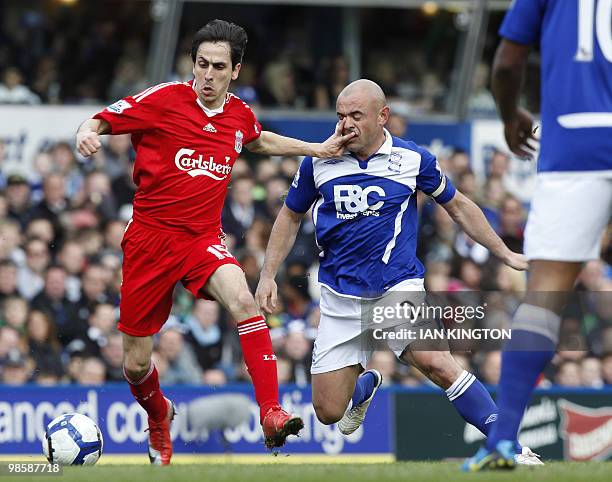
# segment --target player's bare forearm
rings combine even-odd
[[[275,221],[266,250],[264,265],[261,273],[261,277],[274,279],[282,262],[283,262],[293,246],[299,229],[303,214],[294,212],[285,205],[283,205]]]
[[[110,124],[106,121],[102,119],[96,119],[90,118],[83,122],[80,126],[77,132],[93,132],[99,135],[109,134],[111,131]]]
[[[497,104],[501,119],[505,123],[513,121],[517,114],[519,106],[519,99],[525,71],[529,49],[529,46],[520,44],[504,39],[500,44],[496,52],[493,65],[491,81],[491,89]]]
[[[302,156],[317,156],[317,148],[318,144],[312,144],[296,139],[283,136],[267,131],[263,131],[257,140],[245,146],[252,152],[264,155]]]
[[[278,291],[276,283],[274,279],[281,264],[285,259],[290,250],[294,244],[303,214],[297,213],[283,205],[274,224],[270,237],[266,251],[264,264],[256,291],[255,296],[255,300],[262,311],[268,313],[273,313],[277,305],[278,295]]]
[[[519,106],[519,99],[530,46],[520,44],[504,39],[497,50],[494,61],[492,77],[492,89],[500,115],[504,124],[504,135],[509,148],[516,155],[525,159],[533,158],[537,147],[537,142],[534,135],[533,120],[531,114]]]
[[[461,193],[458,190],[452,200],[442,205],[456,223],[475,241],[485,247],[506,264],[516,269],[523,270],[529,268],[526,259],[521,255],[510,250],[489,224],[482,211],[476,204]]]
[[[111,132],[110,124],[104,120],[90,118],[83,122],[78,129],[76,136],[76,146],[79,153],[84,156],[91,156],[100,149],[101,145],[99,135],[106,134]]]
[[[458,190],[452,200],[442,205],[456,223],[474,240],[487,248],[496,256],[502,258],[509,250],[492,228],[486,219],[481,209],[473,202]]]
[[[322,158],[328,158],[342,155],[345,143],[355,135],[354,131],[346,135],[341,135],[341,129],[337,127],[335,133],[323,143],[310,143],[296,139],[279,135],[275,133],[267,131],[263,131],[258,139],[245,146],[252,152],[264,155],[299,156],[308,156]]]

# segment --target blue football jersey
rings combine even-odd
[[[429,152],[413,143],[396,138],[386,132],[386,140],[379,150],[366,161],[360,161],[349,153],[337,158],[325,159],[307,157],[303,160],[292,184],[285,202],[288,208],[299,213],[306,212],[312,205],[317,244],[321,250],[320,256],[319,281],[336,293],[355,297],[372,298],[409,279],[420,279],[424,277],[424,267],[416,256],[418,220],[415,190],[419,189],[441,203],[449,202],[455,194],[455,187],[441,171],[435,157]]]
[[[612,170],[612,2],[608,0],[515,0],[506,14],[499,32],[502,37],[521,44],[541,43],[541,110],[542,124],[540,157],[537,171],[601,171]]]

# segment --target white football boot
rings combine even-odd
[[[540,455],[533,452],[529,447],[523,446],[522,449],[522,453],[515,455],[515,462],[520,465],[527,465],[531,466],[538,465],[545,465],[540,459]]]
[[[379,387],[381,386],[383,379],[382,375],[375,369],[365,370],[365,372],[359,376],[363,376],[367,373],[372,373],[376,377],[377,382],[370,396],[360,404],[347,410],[342,418],[337,424],[339,429],[342,434],[347,435],[351,434],[357,430],[362,424],[369,406],[375,395]]]

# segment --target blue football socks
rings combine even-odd
[[[505,348],[502,357],[502,369],[497,398],[497,404],[499,411],[497,423],[495,423],[487,441],[487,448],[493,450],[500,440],[508,440],[516,442],[522,417],[538,378],[540,374],[553,357],[555,352],[555,342],[549,337],[532,331],[518,330],[513,330],[511,340]]]
[[[458,412],[466,421],[479,429],[484,435],[488,435],[497,418],[498,409],[495,403],[486,389],[478,379],[472,374],[464,370],[457,380],[446,391],[447,396]]]
[[[366,372],[358,378],[356,384],[354,392],[352,398],[352,406],[354,407],[362,403],[370,397],[378,381],[376,376],[371,372]]]

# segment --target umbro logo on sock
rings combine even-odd
[[[215,127],[210,123],[208,123],[203,129],[204,131],[212,133],[216,133],[217,131]]]
[[[275,354],[270,355],[266,354],[263,355],[263,360],[266,361],[270,361],[277,360],[277,358]]]
[[[490,415],[485,422],[485,425],[496,421],[498,417],[498,414],[496,413],[494,413]]]

